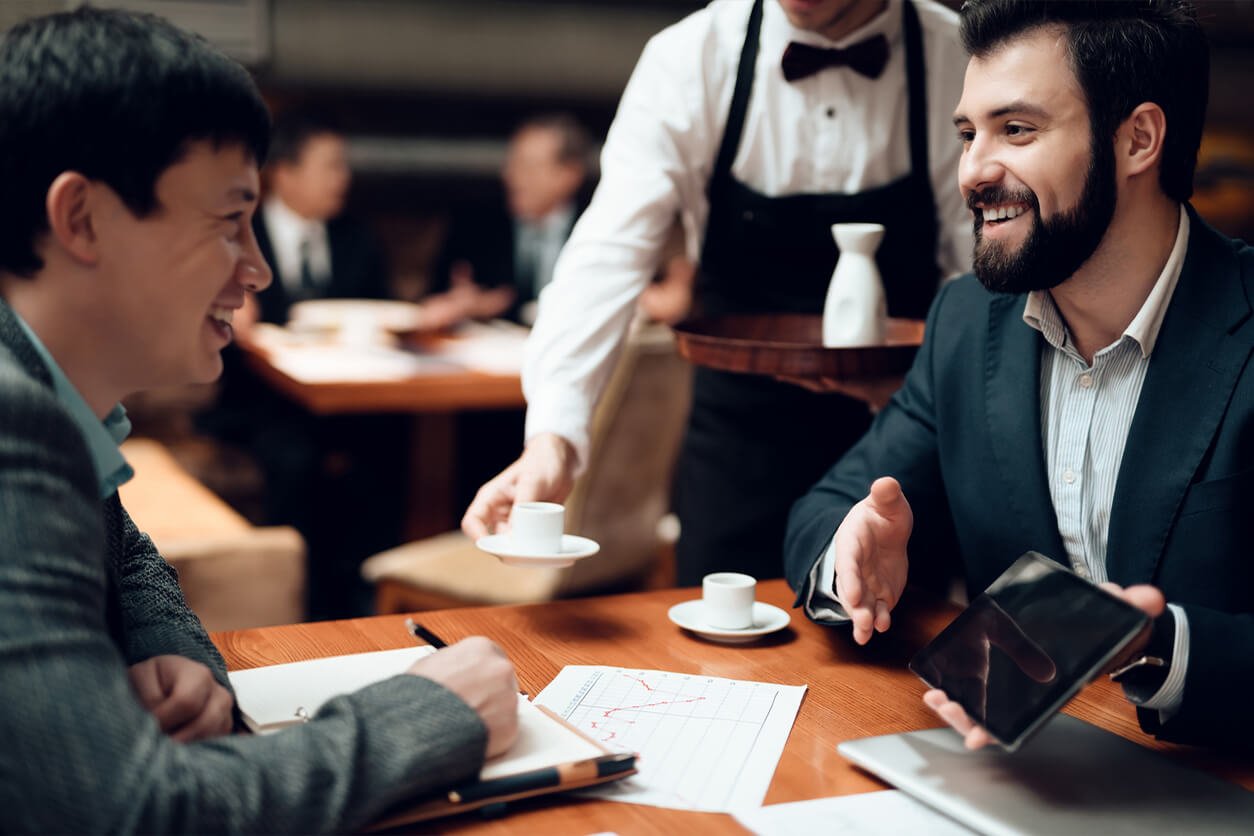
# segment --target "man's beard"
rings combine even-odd
[[[1116,200],[1113,145],[1107,142],[1100,148],[1094,144],[1082,194],[1074,208],[1046,221],[1042,221],[1038,199],[1030,189],[1016,191],[995,187],[968,195],[968,204],[974,215],[975,248],[973,269],[977,278],[989,291],[1013,294],[1052,289],[1070,278],[1096,250],[1110,225],[1114,212]],[[983,219],[977,202],[988,206],[1027,202],[1033,217],[1032,227],[1022,245],[1016,250],[1000,242],[985,240],[982,235]]]

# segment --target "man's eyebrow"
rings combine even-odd
[[[1041,107],[1023,100],[1017,100],[994,109],[988,112],[987,117],[993,119],[1004,117],[1010,115],[1025,115],[1040,118],[1046,118],[1050,115],[1048,111]],[[953,118],[953,122],[956,126],[973,121],[963,113],[956,113]]]
[[[258,197],[256,192],[250,188],[240,186],[232,188],[228,194],[228,199],[232,202],[245,202],[252,203],[257,201]]]

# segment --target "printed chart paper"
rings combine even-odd
[[[608,786],[588,790],[586,794],[613,800],[671,808],[721,812],[761,805],[804,695],[805,686],[789,686],[668,672],[592,666],[568,666],[534,699],[613,751],[636,751],[639,774]]]

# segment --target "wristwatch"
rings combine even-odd
[[[1133,703],[1139,705],[1151,699],[1162,688],[1170,670],[1174,647],[1175,631],[1174,615],[1168,610],[1154,620],[1150,638],[1140,655],[1109,673],[1110,678],[1122,686],[1126,697]]]

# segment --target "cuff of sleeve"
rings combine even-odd
[[[835,535],[833,535],[821,559],[815,563],[806,581],[806,588],[803,594],[805,601],[804,610],[806,615],[817,622],[828,623],[843,623],[850,620],[842,605],[835,594]]]
[[[1189,631],[1186,613],[1181,607],[1172,604],[1167,607],[1174,617],[1175,629],[1171,664],[1166,678],[1160,688],[1148,699],[1140,703],[1140,708],[1158,710],[1160,722],[1166,722],[1179,708],[1182,703],[1188,661]]]

